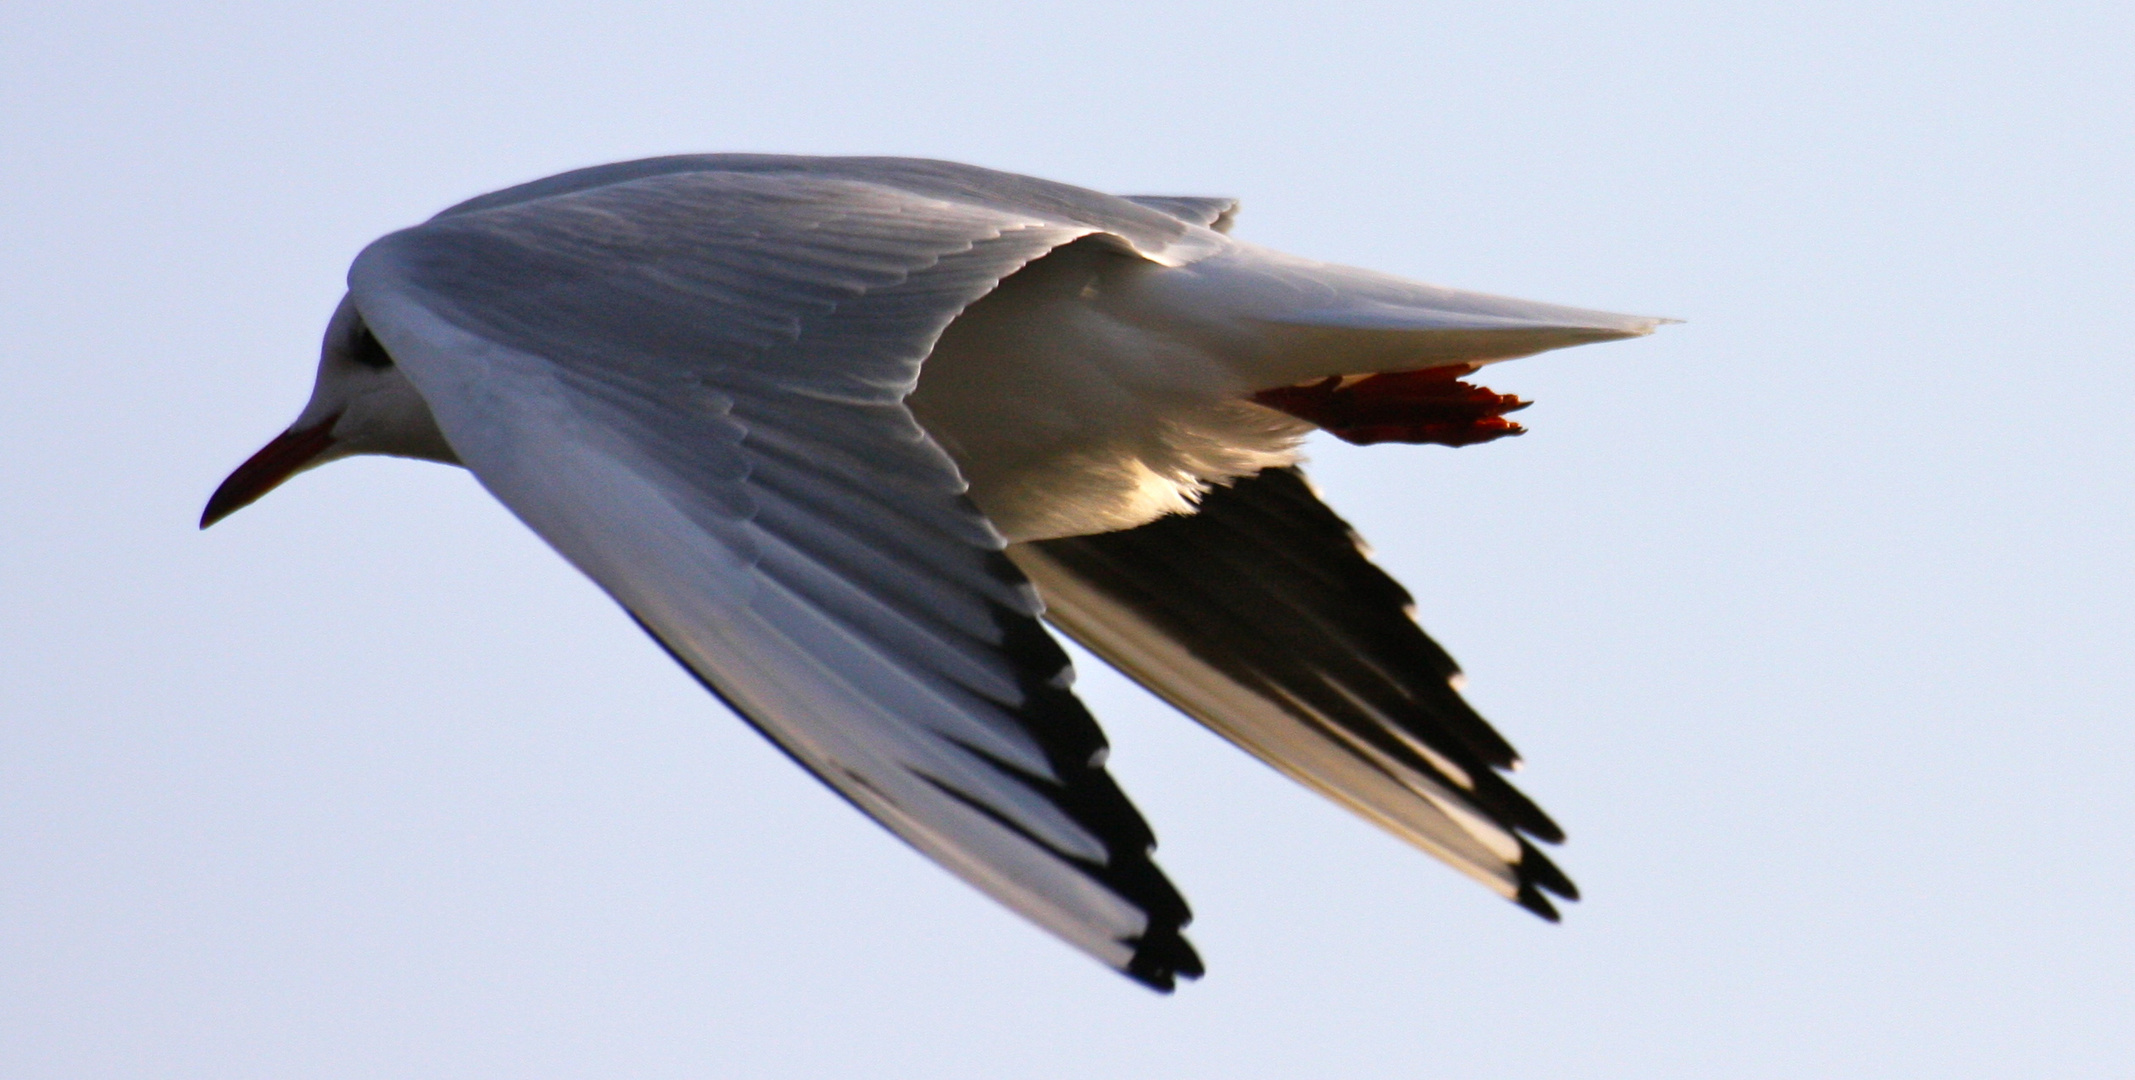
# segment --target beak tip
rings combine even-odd
[[[256,493],[248,498],[233,490],[233,484],[228,480],[211,495],[199,518],[198,529],[205,530],[257,499]],[[259,494],[265,494],[263,489]]]
[[[212,494],[201,515],[198,528],[204,530],[255,501],[291,476],[315,463],[333,443],[332,429],[339,417],[339,412],[318,423],[304,428],[293,428],[279,436],[240,466]]]

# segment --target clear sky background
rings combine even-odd
[[[2135,759],[2129,638],[2135,314],[2135,14],[2118,3],[1563,3],[1279,5],[1123,3],[381,3],[18,3],[0,11],[0,1075],[16,1078],[903,1077],[2102,1077],[2135,1071]],[[1469,669],[1472,697],[1529,758],[1521,783],[1570,830],[1560,858],[1589,896],[1547,927],[1246,757],[1084,657],[1081,687],[1114,738],[1113,769],[1159,831],[1161,860],[1193,901],[1208,977],[1162,999],[1093,964],[950,878],[841,803],[703,694],[610,604],[456,469],[371,458],[310,473],[205,535],[193,523],[215,482],[297,414],[347,262],[365,242],[467,196],[581,164],[709,150],[936,155],[1122,192],[1242,196],[1241,238],[1465,288],[1690,320],[1647,340],[1570,350],[1494,369],[1490,385],[1535,399],[1529,437],[1471,449],[1314,445],[1314,475],[1418,598],[1420,619]]]

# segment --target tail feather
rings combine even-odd
[[[1211,351],[1232,358],[1246,384],[1261,389],[1297,386],[1335,376],[1375,375],[1465,365],[1472,367],[1568,346],[1642,336],[1671,320],[1570,307],[1440,287],[1367,270],[1300,258],[1246,243],[1233,243],[1209,258],[1147,276],[1137,283],[1143,300],[1174,316],[1166,322],[1197,324],[1226,346]]]

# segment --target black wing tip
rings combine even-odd
[[[1520,841],[1521,855],[1519,866],[1521,878],[1555,895],[1567,900],[1576,901],[1580,899],[1580,892],[1575,883],[1552,861],[1523,837]]]
[[[1543,811],[1536,807],[1533,816],[1524,816],[1516,823],[1519,828],[1535,838],[1547,843],[1562,844],[1567,837],[1563,829]],[[1531,801],[1526,805],[1533,806]]]
[[[1121,973],[1159,993],[1170,994],[1175,990],[1177,979],[1195,980],[1205,974],[1205,968],[1198,954],[1180,933],[1178,926],[1166,926],[1159,929],[1153,928],[1136,941],[1136,952]]]
[[[1513,899],[1515,903],[1551,923],[1561,922],[1561,915],[1545,893],[1570,901],[1580,900],[1579,889],[1564,872],[1525,839],[1520,838],[1521,857],[1516,867],[1519,878],[1519,887]]]
[[[1108,854],[1103,863],[1092,863],[1056,850],[1053,855],[1080,867],[1094,882],[1140,909],[1148,921],[1142,934],[1128,942],[1136,950],[1120,972],[1159,993],[1172,993],[1179,978],[1196,979],[1204,973],[1203,962],[1181,932],[1193,916],[1183,896],[1152,858],[1156,842],[1153,830],[1100,762],[1107,742],[1093,715],[1069,688],[1072,668],[1066,652],[1034,616],[996,605],[994,612],[1003,651],[1014,660],[1025,697],[1019,715],[1035,731],[1045,732],[1044,748],[1056,779],[1038,777],[972,745],[954,739],[963,750],[1047,800],[1100,839]],[[956,789],[929,777],[942,790],[1042,848],[1050,845]],[[1003,554],[994,569],[1010,581],[1023,582],[1022,572]]]
[[[1561,922],[1561,916],[1557,909],[1536,885],[1533,881],[1523,881],[1513,899],[1516,904],[1552,924]]]
[[[1567,836],[1561,826],[1527,796],[1510,783],[1503,775],[1493,770],[1478,770],[1471,775],[1474,785],[1470,793],[1479,805],[1501,823],[1546,843],[1562,844]]]

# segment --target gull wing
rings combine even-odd
[[[947,190],[926,193],[846,175],[674,168],[466,206],[371,245],[351,268],[351,293],[365,320],[423,395],[457,455],[504,504],[619,602],[715,694],[834,790],[952,872],[1106,964],[1160,990],[1203,969],[1180,931],[1191,916],[1151,856],[1153,834],[1104,769],[1103,733],[1071,691],[1068,659],[1037,621],[1042,604],[966,495],[958,470],[902,405],[938,333],[960,311],[1030,259],[1100,228],[1088,221]]]
[[[1368,560],[1351,528],[1322,503],[1296,468],[1277,468],[1208,492],[1195,514],[1167,517],[1129,531],[1018,544],[1009,551],[1046,597],[1049,621],[1143,685],[1262,760],[1552,921],[1557,916],[1545,892],[1576,899],[1572,883],[1528,840],[1562,841],[1562,830],[1496,771],[1518,762],[1513,749],[1458,695],[1458,666],[1413,622],[1408,592]]]

